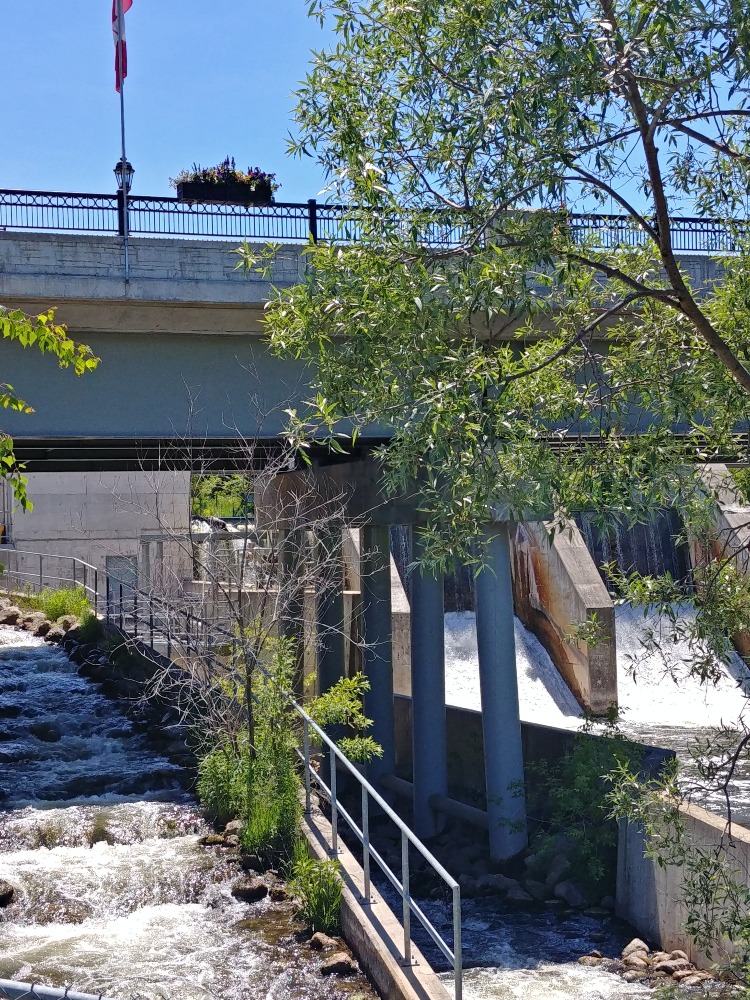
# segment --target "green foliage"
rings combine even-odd
[[[366,763],[374,757],[382,757],[382,748],[369,736],[365,735],[365,731],[372,725],[372,721],[363,714],[362,699],[365,693],[370,687],[369,682],[364,674],[358,673],[353,676],[340,678],[328,691],[311,700],[306,706],[308,713],[315,722],[322,727],[346,727],[351,734],[337,738],[337,744],[341,750],[350,760],[360,763]]]
[[[191,512],[193,517],[251,517],[253,512],[252,492],[253,486],[253,478],[240,474],[224,475],[208,474],[193,476],[191,480]]]
[[[297,841],[291,871],[290,886],[299,900],[297,915],[314,931],[321,931],[325,933],[335,933],[340,930],[340,908],[342,892],[341,867],[340,863],[334,859],[319,861],[308,856],[306,844],[302,841]]]
[[[542,834],[535,843],[535,849],[547,860],[557,851],[555,846],[561,836],[570,842],[570,848],[566,850],[577,878],[598,896],[614,892],[616,871],[618,830],[615,820],[607,817],[611,807],[609,798],[610,786],[608,775],[620,766],[636,767],[643,749],[626,740],[609,726],[603,735],[595,736],[585,732],[577,736],[572,749],[553,767],[543,762],[527,767],[527,778],[529,793],[529,813],[542,820]]]
[[[219,823],[225,823],[236,817],[247,815],[250,779],[250,756],[246,733],[242,733],[232,741],[226,736],[220,738],[216,744],[201,758],[198,768],[197,794],[204,810]]]
[[[0,334],[5,340],[17,342],[22,348],[35,347],[42,354],[50,353],[56,357],[61,368],[72,368],[77,376],[95,369],[99,361],[87,346],[76,342],[68,337],[65,327],[55,323],[53,310],[30,317],[19,310],[9,310],[0,305]],[[26,493],[27,480],[22,474],[23,467],[16,461],[12,439],[0,431],[0,477],[9,480],[16,499],[24,510],[31,510],[33,506]],[[13,386],[7,383],[0,383],[0,407],[26,413],[33,413],[33,408],[17,394]]]
[[[64,615],[75,615],[82,623],[91,617],[92,613],[88,595],[82,586],[78,585],[74,587],[63,587],[58,589],[44,588],[40,592],[29,597],[30,603],[43,612],[50,621],[54,622]]]

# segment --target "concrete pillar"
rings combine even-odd
[[[360,579],[364,646],[363,653],[363,670],[371,685],[364,699],[365,714],[374,721],[370,732],[373,738],[382,748],[382,757],[373,759],[367,766],[367,778],[377,787],[380,776],[393,773],[395,762],[395,742],[393,681],[391,590],[390,561],[390,530],[389,526],[372,525],[363,527],[361,537],[361,570]]]
[[[341,524],[319,530],[316,540],[316,605],[318,694],[326,693],[344,674],[344,631],[343,570],[341,556]]]
[[[515,652],[513,605],[508,524],[497,524],[489,527],[480,539],[485,567],[476,577],[476,615],[490,846],[491,860],[503,861],[519,853],[527,844],[523,765]]]
[[[293,678],[293,689],[296,696],[302,696],[304,681],[304,597],[305,569],[305,529],[297,528],[290,531],[281,532],[279,547],[279,579],[281,606],[280,621],[280,635],[291,642],[295,662]]]
[[[418,837],[429,837],[438,833],[442,824],[428,802],[433,794],[447,794],[447,762],[445,696],[443,574],[434,574],[415,568],[411,576],[411,634],[413,794],[414,829]],[[418,561],[421,547],[418,533],[413,532],[413,559]]]

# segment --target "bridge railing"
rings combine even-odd
[[[357,212],[345,206],[310,200],[302,203],[280,202],[257,206],[182,201],[176,198],[130,195],[127,210],[129,235],[197,239],[298,243],[311,239],[357,242],[363,230]],[[1,189],[0,194],[0,230],[118,235],[122,228],[122,205],[117,194],[71,193]],[[736,253],[740,236],[750,235],[750,223],[738,220],[733,222],[695,217],[673,217],[669,223],[675,252],[694,254]],[[575,239],[588,240],[601,249],[647,245],[647,235],[626,215],[571,213],[565,217]],[[460,212],[421,212],[417,224],[420,239],[427,245],[446,248],[461,244],[463,233]]]

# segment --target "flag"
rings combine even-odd
[[[120,25],[118,14],[118,0],[113,0],[112,7],[112,26],[115,49],[115,90],[120,93],[122,81],[127,77],[127,53],[124,24],[123,19],[122,32],[122,38],[119,31]],[[119,0],[122,6],[123,17],[132,5],[133,0]]]

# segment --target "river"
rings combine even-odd
[[[268,1000],[374,1000],[375,994],[362,975],[346,981],[320,977],[319,960],[296,935],[290,904],[263,901],[249,905],[233,899],[230,889],[238,874],[237,864],[218,848],[200,847],[198,837],[207,832],[180,768],[154,751],[146,738],[96,686],[81,678],[61,651],[14,629],[0,626],[0,878],[15,886],[14,902],[0,913],[0,978],[39,982],[114,998],[186,1000],[261,998]]]

